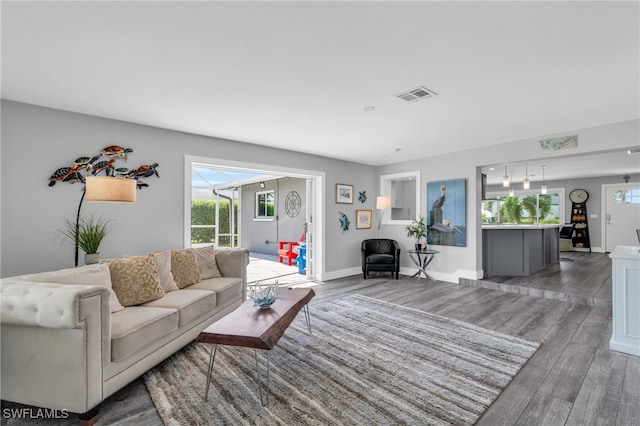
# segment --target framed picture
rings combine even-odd
[[[427,221],[427,240],[428,244],[449,246],[466,247],[466,179],[453,179],[431,182],[427,182],[427,210],[428,214]]]
[[[356,210],[356,229],[370,229],[372,221],[372,210]]]
[[[353,204],[353,185],[340,184],[336,184],[336,203],[349,204]]]

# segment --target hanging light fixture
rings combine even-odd
[[[510,185],[509,186],[509,196],[513,197],[515,194],[514,188]],[[512,175],[513,171],[511,171],[511,178],[510,183],[512,180]]]
[[[510,179],[508,175],[507,174],[507,165],[505,165],[505,174],[503,177],[503,187],[510,187]]]
[[[523,181],[523,188],[524,190],[528,190],[530,187],[530,181],[528,178],[528,167],[526,162],[525,165],[525,178]]]
[[[543,177],[541,188],[541,194],[547,194],[547,188],[545,180],[545,171],[546,165],[541,165]]]

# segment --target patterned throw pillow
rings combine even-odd
[[[122,305],[127,306],[132,306],[142,304],[162,297],[165,293],[159,282],[159,278],[156,259],[153,254],[148,254],[143,256],[136,256],[125,258],[110,259],[102,260],[101,263],[107,263],[109,267],[113,289]]]
[[[160,285],[161,285],[165,292],[169,292],[178,290],[178,287],[174,280],[173,275],[171,271],[171,251],[169,250],[162,251],[153,253],[156,259]]]
[[[217,267],[214,247],[215,246],[212,245],[208,246],[194,249],[196,258],[197,265],[200,273],[201,279],[217,278],[222,277],[220,272]]]
[[[194,249],[184,249],[180,250],[171,250],[171,271],[178,288],[183,288],[197,283],[201,281],[200,273],[197,265],[195,253]]]

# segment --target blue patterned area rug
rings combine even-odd
[[[539,347],[538,343],[368,297],[356,295],[310,306],[313,335],[307,335],[304,315],[299,315],[270,354],[270,404],[262,408],[255,378],[255,362],[253,349],[219,346],[208,401],[203,400],[210,349],[208,344],[192,343],[146,374],[144,380],[160,416],[166,425],[238,425],[317,425],[448,424],[463,425],[475,423]],[[259,352],[261,363],[266,357]]]

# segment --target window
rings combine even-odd
[[[529,224],[560,224],[560,201],[562,198],[559,193],[539,194],[532,193],[528,194],[524,193],[513,196],[495,195],[486,200],[482,200],[482,223]]]
[[[255,219],[273,219],[275,215],[275,191],[262,191],[256,193],[256,202]]]
[[[640,204],[640,190],[636,189],[631,189],[629,190],[614,190],[613,197],[614,195],[614,204]]]

